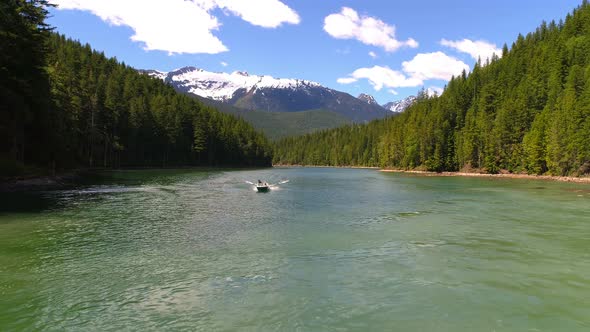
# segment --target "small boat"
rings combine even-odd
[[[284,180],[274,184],[270,184],[267,182],[263,182],[260,180],[257,181],[259,182],[255,183],[249,181],[245,181],[245,182],[254,186],[258,192],[266,192],[270,191],[271,187],[276,189],[279,185],[284,184],[289,182],[289,180]]]
[[[260,183],[255,185],[258,192],[268,192],[270,190],[270,186],[266,183]]]
[[[255,186],[258,192],[268,192],[270,188],[270,185],[266,182],[262,182],[261,180],[257,180],[259,181],[255,184]]]

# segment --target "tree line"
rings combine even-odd
[[[265,137],[244,121],[206,106],[194,98],[175,92],[173,88],[158,80],[139,73],[135,69],[92,49],[90,45],[84,45],[53,32],[45,22],[48,4],[45,0],[5,0],[0,5],[0,98],[0,167],[5,175],[24,165],[33,165],[47,169],[64,169],[78,167],[169,166],[192,165],[217,166],[269,166],[272,158],[271,146]]]
[[[562,21],[542,23],[534,32],[519,36],[509,49],[505,44],[501,54],[485,61],[478,61],[469,75],[465,72],[451,79],[442,95],[429,97],[423,91],[415,104],[398,116],[362,125],[355,125],[282,140],[275,145],[274,162],[282,164],[355,165],[438,171],[479,170],[491,173],[502,171],[535,174],[570,175],[582,175],[590,173],[590,6],[586,0]]]

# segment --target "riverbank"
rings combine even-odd
[[[481,173],[459,172],[441,172],[439,173],[435,172],[411,170],[380,169],[381,172],[404,173],[421,175],[426,176],[443,176],[478,177],[497,178],[520,179],[527,179],[542,180],[566,182],[581,183],[585,183],[590,184],[590,177],[575,177],[553,176],[540,175],[518,174],[511,173],[493,174]]]
[[[104,176],[110,172],[135,171],[166,170],[197,170],[202,171],[215,170],[219,171],[228,170],[263,169],[268,167],[228,166],[213,167],[209,166],[174,166],[172,167],[129,167],[112,169],[110,168],[91,168],[70,170],[54,175],[36,175],[22,176],[0,180],[0,193],[35,191],[60,190],[69,188],[80,185],[81,183],[90,184]]]
[[[26,178],[17,178],[2,182],[0,182],[0,193],[12,192],[35,191],[55,190],[67,188],[78,184],[83,180],[97,175],[98,173],[111,171],[113,169],[81,169],[51,176],[34,176]],[[281,164],[272,166],[276,168],[325,168],[348,169],[368,169],[377,170],[383,172],[415,174],[415,175],[439,177],[441,176],[478,177],[497,178],[520,179],[543,180],[565,182],[590,184],[590,177],[570,177],[538,175],[518,174],[509,173],[493,174],[470,172],[434,172],[414,170],[382,169],[378,167],[360,166],[332,166],[310,165],[284,165]],[[193,167],[174,167],[170,168],[157,168],[158,169],[214,169],[218,170],[229,169],[241,169],[234,167],[229,168]],[[156,168],[124,168],[113,171],[132,170],[147,170]]]
[[[380,170],[380,168],[378,167],[364,166],[336,166],[314,165],[301,165],[295,164],[297,165],[278,164],[275,164],[274,163],[273,168],[331,168],[352,169],[371,169]]]

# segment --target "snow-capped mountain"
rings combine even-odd
[[[148,75],[162,79],[168,82],[173,82],[175,86],[187,92],[211,99],[221,101],[230,101],[239,90],[254,91],[267,88],[284,89],[305,89],[313,87],[320,87],[321,85],[315,82],[295,79],[279,79],[268,76],[249,75],[247,72],[237,71],[231,73],[217,72],[211,72],[193,67],[186,67],[168,73],[157,71],[148,71]]]
[[[142,72],[153,77],[163,80],[174,87],[177,91],[188,93],[234,106],[242,109],[277,112],[292,112],[312,110],[326,110],[336,112],[356,122],[362,122],[385,117],[392,114],[374,102],[373,98],[369,96],[372,102],[367,99],[358,99],[346,93],[331,89],[314,82],[305,80],[276,78],[267,75],[259,76],[237,71],[231,73],[211,72],[193,67],[186,67],[170,72],[164,72],[153,70],[143,70]]]
[[[390,102],[384,105],[383,104],[383,108],[395,113],[400,113],[404,111],[416,101],[416,97],[414,96],[409,96],[406,98],[398,101]]]
[[[374,105],[379,105],[373,96],[366,94],[362,93],[356,98],[358,99],[367,103],[367,104]]]

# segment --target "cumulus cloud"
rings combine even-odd
[[[370,57],[374,59],[378,57],[376,53],[372,51],[371,50],[368,54]]]
[[[474,41],[467,39],[453,41],[442,39],[440,44],[454,49],[460,52],[469,54],[473,58],[476,60],[480,59],[485,62],[487,59],[491,59],[493,54],[495,54],[501,58],[502,52],[503,51],[494,44],[481,40]]]
[[[227,67],[228,65],[228,63],[223,61],[220,62],[220,63],[223,67]]]
[[[348,84],[356,82],[361,79],[367,79],[377,92],[382,89],[384,86],[390,88],[420,86],[421,81],[408,77],[399,71],[393,70],[386,66],[374,66],[370,68],[360,68],[356,70],[347,77],[338,79],[337,82],[341,84]]]
[[[254,1],[234,0],[215,0],[215,2],[219,7],[227,10],[233,14],[254,25],[269,28],[274,28],[278,27],[284,23],[296,24],[300,24],[300,17],[295,11],[280,1],[276,0],[258,0]]]
[[[99,0],[50,0],[50,3],[58,5],[58,9],[87,11],[99,17],[104,21],[115,26],[128,26],[134,30],[134,34],[130,39],[144,44],[144,49],[149,51],[154,50],[166,51],[171,54],[190,53],[202,53],[215,54],[229,50],[221,40],[212,33],[221,27],[219,20],[211,13],[215,8],[220,8],[227,12],[240,17],[251,24],[268,28],[274,28],[279,26],[283,23],[299,24],[299,16],[291,9],[278,0],[263,0],[248,2],[249,6],[245,6],[246,1],[236,0]]]
[[[367,79],[370,84],[378,91],[385,87],[392,89],[403,87],[414,87],[423,86],[425,81],[430,80],[449,80],[453,75],[457,76],[464,70],[469,71],[469,66],[462,62],[441,52],[425,53],[416,55],[413,59],[402,63],[402,71],[397,71],[385,66],[374,66],[370,68],[360,68],[356,70],[347,77],[340,78],[336,81],[341,84],[350,84],[362,79]],[[437,87],[432,87],[434,91],[441,91],[434,89]],[[396,90],[389,90],[393,93]]]
[[[464,70],[469,72],[469,66],[461,61],[442,52],[435,52],[433,53],[422,53],[417,55],[410,61],[406,61],[402,63],[403,71],[413,77],[422,80],[437,79],[449,81],[453,75],[457,76]]]
[[[395,26],[392,26],[376,18],[367,16],[360,16],[353,8],[343,7],[340,13],[332,14],[324,18],[324,30],[330,35],[335,38],[342,39],[355,39],[365,44],[380,47],[389,52],[393,52],[402,47],[417,48],[418,44],[415,40],[411,38],[405,41],[400,41],[396,39],[395,32]]]

